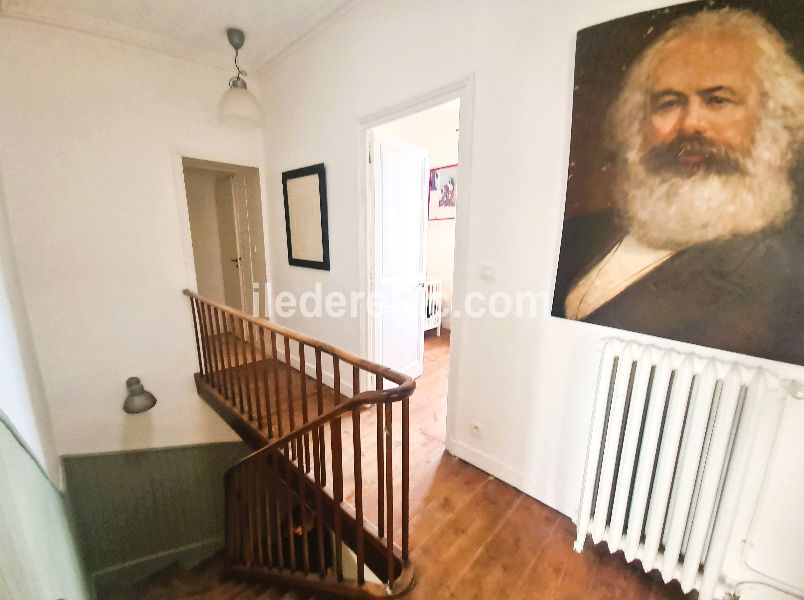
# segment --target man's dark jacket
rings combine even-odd
[[[724,241],[699,244],[679,252],[582,320],[588,322],[804,366],[804,238],[804,211],[799,209],[783,229]],[[565,317],[564,300],[578,279],[608,254],[626,233],[611,211],[571,219],[565,223],[552,314]]]

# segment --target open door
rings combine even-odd
[[[221,253],[221,269],[223,278],[224,300],[226,305],[242,310],[244,309],[243,281],[243,271],[242,266],[243,256],[238,228],[238,216],[234,192],[233,175],[218,178],[216,182],[216,203]]]
[[[427,150],[374,136],[370,140],[371,148],[371,185],[374,201],[374,267],[373,271],[374,311],[374,360],[412,377],[417,377],[423,373],[424,346],[423,342],[426,227],[429,167],[429,154]]]

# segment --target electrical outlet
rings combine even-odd
[[[471,421],[471,434],[477,437],[482,437],[483,433],[483,425],[476,421]]]

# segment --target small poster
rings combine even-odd
[[[428,220],[443,220],[454,219],[456,214],[457,186],[457,178],[458,164],[435,168],[430,171],[429,192]]]

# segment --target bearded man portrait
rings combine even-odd
[[[570,179],[552,314],[563,317],[800,365],[804,364],[804,213],[796,186],[804,136],[804,74],[787,41],[759,11],[740,8],[714,8],[710,5],[671,20],[629,63],[599,132],[613,159],[601,169],[611,172],[609,204],[578,211],[584,196]],[[578,78],[594,67],[577,64],[570,175],[578,174],[573,154],[579,146],[574,134],[589,135],[576,121],[579,95],[590,92]],[[658,25],[648,25],[646,34],[657,33]],[[609,35],[612,45],[619,37]]]

